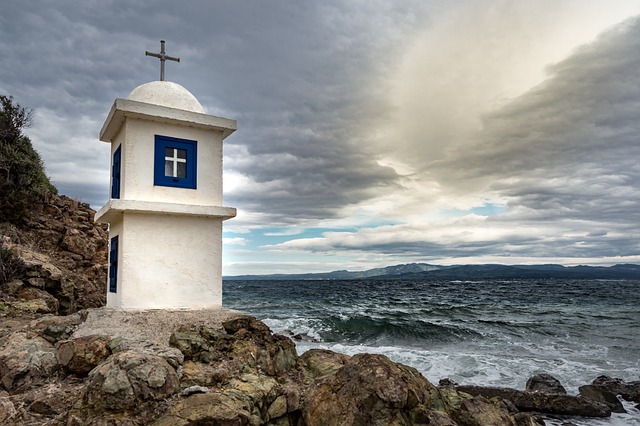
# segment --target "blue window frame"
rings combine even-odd
[[[113,293],[117,293],[117,283],[118,261],[118,235],[111,238],[110,244],[109,265],[109,292]]]
[[[121,144],[115,151],[113,155],[112,174],[112,184],[111,199],[120,199],[120,188],[121,164]]]
[[[192,140],[180,139],[171,137],[156,135],[155,140],[154,163],[154,185],[195,189],[197,185],[197,142]]]

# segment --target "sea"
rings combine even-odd
[[[322,348],[351,355],[363,352],[384,354],[394,361],[414,367],[435,385],[444,378],[466,385],[501,386],[524,390],[527,378],[544,371],[557,378],[571,394],[577,394],[579,385],[589,384],[598,376],[605,375],[630,381],[640,380],[640,281],[624,280],[521,280],[499,281],[375,280],[343,280],[255,281],[225,280],[223,284],[223,306],[239,310],[263,320],[274,332],[289,336],[295,341],[299,355],[312,348]],[[640,425],[640,411],[631,403],[625,403],[628,414],[614,414],[608,419],[556,417],[545,416],[546,425],[559,425],[569,421],[577,425]]]

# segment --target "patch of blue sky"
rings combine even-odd
[[[489,203],[487,203],[477,207],[468,210],[454,209],[448,210],[445,214],[446,217],[462,217],[471,214],[488,217],[495,216],[506,213],[507,209],[505,205]]]
[[[494,216],[502,214],[506,212],[507,210],[505,205],[487,203],[482,206],[471,209],[471,213],[483,216]]]
[[[293,240],[300,239],[321,238],[326,232],[342,232],[355,233],[361,228],[357,227],[342,227],[338,228],[320,227],[314,228],[265,228],[253,229],[248,233],[243,233],[223,232],[223,238],[227,239],[231,242],[240,238],[243,240],[242,248],[250,250],[253,249],[259,249],[265,246],[273,245]],[[228,245],[229,249],[233,244]]]

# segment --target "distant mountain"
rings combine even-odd
[[[384,276],[397,276],[407,274],[412,274],[430,271],[438,269],[443,267],[422,263],[412,263],[410,264],[403,264],[374,269],[363,271],[354,271],[340,270],[331,272],[323,273],[289,274],[255,275],[247,275],[222,277],[226,280],[339,280],[360,279]]]
[[[354,272],[343,270],[324,273],[260,275],[249,275],[224,277],[225,280],[341,280],[364,279],[433,279],[456,280],[513,279],[640,279],[640,265],[630,264],[620,264],[609,267],[591,266],[584,265],[569,267],[555,264],[535,265],[505,265],[495,264],[440,266],[422,263],[411,263],[373,269],[364,271]]]

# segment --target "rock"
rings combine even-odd
[[[67,372],[81,376],[88,374],[91,370],[104,361],[111,355],[111,350],[109,346],[111,339],[109,336],[103,336],[96,335],[80,337],[75,339],[58,342],[56,354],[59,362]]]
[[[606,404],[614,413],[626,413],[626,411],[621,403],[616,396],[616,395],[609,391],[605,385],[595,385],[583,385],[578,388],[580,394],[586,398]]]
[[[276,419],[283,416],[287,413],[287,397],[284,395],[280,395],[272,402],[267,411],[267,416],[268,420]]]
[[[34,389],[25,394],[22,400],[23,404],[27,405],[30,413],[34,413],[38,415],[53,417],[65,413],[81,398],[82,392],[83,384],[79,383],[58,383],[49,383]]]
[[[425,424],[433,420],[431,410],[444,411],[444,404],[440,399],[438,389],[430,383],[416,369],[392,362],[384,355],[358,354],[348,359],[345,364],[333,374],[313,382],[308,388],[302,407],[302,416],[306,425],[337,425],[356,424],[360,425],[409,424]],[[434,424],[455,424],[444,413],[438,415],[440,423]]]
[[[612,393],[615,395],[619,395],[625,400],[633,402],[640,403],[640,381],[626,382],[624,380],[617,378],[612,378],[608,376],[599,376],[591,383],[595,385],[601,385],[607,388]]]
[[[247,401],[235,392],[224,392],[218,391],[205,394],[196,394],[181,400],[169,408],[167,412],[150,425],[155,426],[175,426],[198,425],[246,425],[257,426],[262,423],[259,416],[252,413],[247,405]]]
[[[185,361],[182,367],[181,387],[188,387],[197,385],[206,387],[221,384],[227,382],[232,377],[232,373],[227,369],[217,366],[213,366],[197,362],[189,361]]]
[[[347,355],[341,354],[329,350],[319,349],[311,349],[303,354],[298,360],[298,369],[302,370],[307,380],[313,380],[327,376],[334,373],[343,366],[351,358]]]
[[[60,368],[55,355],[55,349],[51,343],[38,336],[30,337],[25,332],[15,332],[4,339],[2,348],[0,350],[0,384],[12,394],[24,391],[34,386],[40,385],[51,379],[53,375]]]
[[[439,380],[438,386],[441,387],[454,387],[458,385],[459,384],[449,378],[446,378]]]
[[[62,240],[60,244],[61,248],[75,254],[80,255],[82,259],[90,260],[95,256],[96,248],[96,243],[91,239],[87,239],[85,233],[84,233],[77,229],[67,228]]]
[[[171,335],[170,344],[182,352],[186,360],[195,361],[206,364],[213,364],[231,374],[246,372],[252,370],[269,375],[279,375],[291,370],[296,365],[297,355],[294,344],[289,338],[273,334],[265,324],[250,316],[241,316],[223,323],[224,331],[205,326],[199,326],[195,327],[183,326]]]
[[[0,292],[21,299],[20,301],[8,300],[18,309],[31,311],[67,314],[86,308],[94,308],[103,305],[106,299],[104,288],[107,274],[107,259],[108,239],[106,226],[102,224],[93,224],[87,220],[95,214],[89,207],[63,196],[52,195],[47,196],[42,204],[34,205],[29,212],[24,224],[19,227],[0,224],[0,241],[10,249],[16,265],[21,265],[10,277],[12,285],[0,288]],[[47,292],[37,294],[34,289]]]
[[[496,405],[492,404],[484,398],[480,397],[473,397],[463,400],[458,408],[452,415],[459,424],[473,426],[498,426],[513,425],[514,423],[511,417],[507,411],[501,409]]]
[[[175,348],[157,344],[152,342],[140,341],[136,341],[129,339],[116,338],[110,341],[109,347],[113,353],[127,351],[131,351],[143,354],[159,356],[164,359],[176,370],[180,368],[184,361],[184,355],[179,350]]]
[[[8,425],[15,424],[14,419],[17,413],[16,409],[9,397],[0,395],[0,424],[4,425]]]
[[[40,300],[44,302],[45,307],[35,312],[46,313],[57,313],[60,304],[58,300],[50,294],[45,291],[38,288],[29,287],[27,288],[23,288],[16,293],[16,297],[26,301]]]
[[[122,352],[114,355],[101,365],[89,372],[87,389],[84,395],[84,403],[94,411],[99,412],[109,411],[114,412],[122,412],[135,409],[145,402],[156,402],[167,398],[176,392],[179,387],[179,380],[175,371],[163,358],[152,355],[145,355],[132,352]]]
[[[574,396],[559,394],[546,394],[539,392],[526,392],[508,388],[487,387],[475,386],[457,386],[456,390],[476,396],[482,396],[489,399],[495,397],[511,401],[519,410],[530,412],[540,412],[554,414],[595,417],[608,417],[612,414],[608,406],[602,403],[578,396]]]
[[[210,389],[206,387],[202,386],[200,386],[194,385],[196,386],[191,386],[181,391],[179,394],[182,397],[186,397],[194,394],[201,393],[209,393]]]
[[[31,323],[31,328],[40,332],[43,338],[51,343],[55,344],[60,340],[68,340],[79,325],[86,320],[87,315],[87,311],[81,311],[81,312],[66,316],[46,316]]]
[[[538,392],[550,394],[567,394],[566,389],[562,385],[559,380],[549,374],[545,373],[541,373],[533,376],[528,379],[526,383],[526,391],[531,392]]]
[[[470,398],[470,395],[457,391],[454,387],[447,386],[439,388],[440,395],[445,405],[447,411],[456,421],[456,425],[496,425],[535,426],[544,425],[544,422],[534,414],[519,412],[517,408],[510,401],[498,398],[493,398],[489,400],[479,396]]]
[[[11,302],[9,305],[13,308],[19,311],[23,311],[31,313],[52,313],[51,309],[45,300],[39,299],[34,299],[30,300],[23,300]]]

